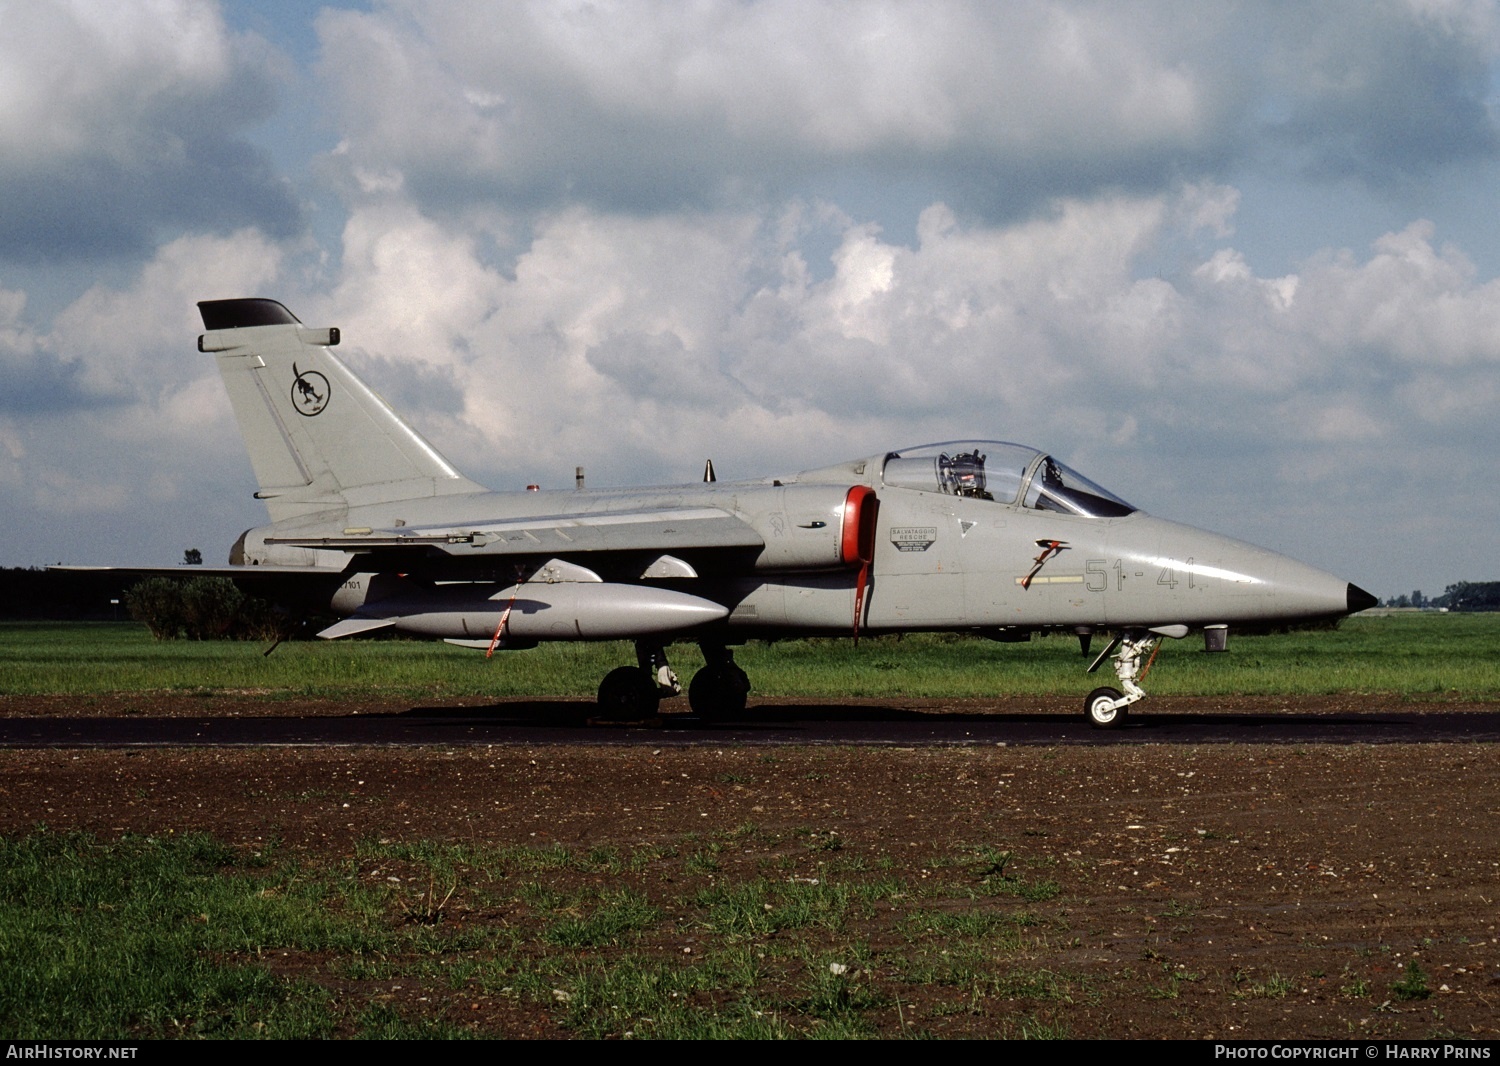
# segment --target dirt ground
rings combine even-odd
[[[1500,765],[1493,746],[1460,744],[888,748],[547,746],[0,750],[0,832],[14,837],[39,825],[99,835],[206,831],[235,846],[268,842],[312,856],[349,858],[359,841],[423,839],[584,848],[723,842],[710,878],[756,877],[777,854],[797,853],[778,867],[802,877],[821,859],[804,842],[835,839],[843,868],[892,868],[909,881],[979,874],[937,870],[937,858],[989,847],[1010,852],[1015,869],[1056,882],[1057,894],[1025,905],[1035,919],[1017,965],[1052,980],[1047,995],[997,995],[967,1011],[951,985],[901,986],[902,1005],[872,1015],[880,1032],[895,1036],[911,1024],[938,1036],[1013,1035],[1020,1015],[1073,1037],[1421,1039],[1500,1037],[1500,831]],[[437,1003],[495,1035],[567,1036],[555,1018],[437,981],[390,994],[407,1003]],[[161,701],[150,713],[265,714],[263,701]],[[898,948],[900,922],[876,911],[857,932],[873,959]],[[690,955],[704,932],[689,925],[651,945],[665,957]],[[78,705],[11,697],[0,715],[62,713]],[[1396,989],[1415,961],[1427,995],[1406,996]],[[505,922],[506,916],[465,911],[460,897],[452,920]],[[982,900],[958,906],[1016,908],[1017,900]],[[127,713],[97,700],[81,713]],[[556,873],[597,885],[597,872]],[[297,705],[277,701],[274,714],[298,713]]]

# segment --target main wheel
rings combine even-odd
[[[1123,696],[1118,690],[1106,686],[1093,690],[1087,697],[1085,703],[1085,712],[1093,728],[1106,729],[1116,728],[1122,724],[1126,716],[1126,707],[1115,708],[1114,702]]]
[[[689,685],[689,705],[695,713],[706,718],[723,718],[737,716],[745,710],[750,685],[747,675],[735,663],[710,663],[697,671]]]
[[[598,691],[598,703],[601,717],[612,720],[637,720],[652,716],[657,712],[660,694],[654,682],[645,671],[637,667],[622,666],[610,672],[602,681]]]

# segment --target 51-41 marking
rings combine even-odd
[[[1088,591],[1101,592],[1108,590],[1112,580],[1116,591],[1124,591],[1127,580],[1144,579],[1149,574],[1147,569],[1127,569],[1123,559],[1116,559],[1112,564],[1104,559],[1091,559],[1086,561],[1085,578],[1085,587]],[[1187,558],[1181,567],[1167,566],[1161,568],[1155,579],[1155,584],[1174,590],[1185,581],[1187,588],[1192,589],[1199,587],[1202,579],[1195,572],[1193,558]]]

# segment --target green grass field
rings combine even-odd
[[[1074,990],[1074,979],[1026,968],[1027,935],[1044,923],[1029,907],[1059,895],[1057,883],[987,846],[935,849],[921,857],[921,873],[840,856],[826,836],[770,832],[748,824],[685,847],[498,847],[428,841],[406,844],[365,843],[344,860],[227,847],[205,835],[114,840],[42,830],[0,844],[0,947],[11,962],[0,997],[0,1029],[9,1040],[185,1038],[473,1037],[454,999],[498,1000],[519,1016],[548,1016],[548,1030],[586,1037],[710,1038],[853,1037],[877,1035],[874,1020],[927,986],[969,1005],[994,996],[1047,1005]],[[772,853],[757,874],[720,877],[719,855],[749,848]],[[871,919],[900,905],[895,947],[873,950],[862,935]],[[273,975],[265,959],[325,960],[321,975]],[[426,989],[429,1008],[382,1003],[381,988]],[[1026,1029],[1023,1014],[991,1035],[1065,1035]],[[686,933],[697,946],[691,961],[671,952]],[[486,912],[510,915],[503,924],[482,921]],[[874,964],[887,976],[878,987],[868,972]]]
[[[390,641],[289,642],[267,657],[261,644],[225,642],[156,641],[138,624],[0,624],[0,694],[96,694],[131,691],[255,694],[266,698],[367,696],[375,691],[405,698],[553,696],[587,697],[611,668],[635,660],[629,643],[553,644],[493,656],[432,642]],[[1416,614],[1346,620],[1339,628],[1257,636],[1232,634],[1228,654],[1204,655],[1200,637],[1165,642],[1145,686],[1154,695],[1312,695],[1374,693],[1419,698],[1486,700],[1500,695],[1500,614]],[[1074,638],[1054,635],[1015,645],[944,634],[918,634],[901,638],[823,639],[749,643],[735,654],[751,677],[755,696],[974,698],[1010,695],[1075,695],[1092,683],[1110,684],[1108,665],[1090,679]],[[696,645],[671,648],[672,662],[685,681],[702,663]]]

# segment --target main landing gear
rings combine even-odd
[[[748,675],[734,662],[732,652],[724,645],[705,642],[700,645],[705,657],[705,666],[694,675],[689,688],[689,702],[693,712],[706,719],[720,719],[741,715],[745,709],[750,686]]]
[[[614,721],[636,721],[654,716],[662,699],[682,694],[682,684],[670,666],[663,645],[637,641],[637,666],[621,666],[605,676],[598,690],[599,717]],[[744,711],[750,687],[748,676],[734,661],[732,653],[724,644],[702,642],[705,664],[693,677],[688,691],[689,703],[694,713],[708,719],[733,717]]]
[[[1127,630],[1115,638],[1088,668],[1093,673],[1111,653],[1115,653],[1114,669],[1124,693],[1112,687],[1099,687],[1089,693],[1084,704],[1084,712],[1093,728],[1108,729],[1120,727],[1126,719],[1128,707],[1147,695],[1137,682],[1145,675],[1154,659],[1163,635],[1178,636],[1186,635],[1186,627],[1164,627],[1164,631]]]
[[[598,692],[599,716],[604,719],[630,721],[643,719],[656,715],[660,699],[678,695],[683,691],[679,679],[668,663],[663,645],[636,642],[637,665],[619,667],[607,674],[601,683]]]

